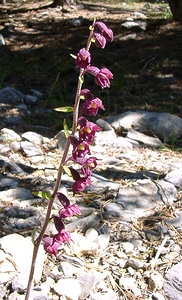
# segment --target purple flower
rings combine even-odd
[[[104,105],[103,107],[102,101],[98,98],[94,98],[96,99],[93,99],[89,101],[84,102],[81,106],[81,112],[86,114],[87,115],[92,115],[96,116],[98,112],[98,110],[99,108],[103,110],[105,110]]]
[[[113,74],[106,68],[102,68],[97,74],[95,78],[95,81],[97,85],[101,86],[101,88],[106,88],[110,87],[110,79],[113,79]]]
[[[106,28],[108,29],[103,30],[102,34],[106,39],[108,41],[112,42],[113,40],[113,32],[110,28]]]
[[[98,76],[97,75],[100,71],[100,69],[94,66],[88,65],[85,71],[85,72],[89,73],[94,76]]]
[[[113,79],[113,75],[107,68],[103,68],[99,70],[97,67],[93,66],[88,66],[85,71],[86,72],[87,72],[93,75],[94,77],[95,75],[95,81],[97,85],[101,86],[101,88],[105,88],[110,87],[110,79]]]
[[[96,169],[97,164],[96,160],[98,159],[95,157],[89,157],[83,164],[81,168],[81,170],[82,174],[87,176],[91,176],[92,171],[95,167]]]
[[[63,242],[70,243],[71,239],[71,237],[70,233],[63,229],[64,230],[62,230],[55,235],[54,236],[53,238],[54,242],[59,243],[61,245]]]
[[[85,189],[88,185],[92,185],[92,183],[89,177],[87,176],[81,177],[79,173],[75,169],[71,168],[70,169],[70,170],[72,174],[72,176],[75,181],[72,186],[73,194],[74,195],[76,194],[74,193],[80,192],[85,190]]]
[[[94,27],[94,28],[98,28],[101,32],[101,33],[105,39],[112,42],[113,40],[113,31],[109,28],[102,22],[98,21],[99,22],[95,22]]]
[[[89,89],[83,89],[80,94],[80,96],[84,96],[84,98],[87,102],[87,100],[92,100],[93,98],[93,96]]]
[[[95,41],[95,45],[97,48],[101,48],[104,49],[106,45],[106,39],[102,34],[95,32],[93,35],[93,37]]]
[[[95,134],[96,132],[100,130],[100,129],[97,125],[93,123],[88,121],[88,120],[83,117],[80,117],[78,120],[78,126],[80,127],[79,134],[79,139],[87,142],[90,143],[94,140]]]
[[[107,29],[107,27],[103,22],[99,21],[97,21],[96,23],[95,21],[94,28],[96,27],[97,28],[102,32]]]
[[[71,217],[75,214],[80,215],[81,213],[81,212],[77,205],[71,205],[69,200],[65,195],[61,193],[57,193],[57,196],[60,202],[63,206],[63,207],[59,212],[59,217],[54,217],[54,221],[56,229],[59,231],[63,230],[64,228],[64,224],[61,219],[64,218]]]
[[[71,136],[70,135],[70,139],[72,146],[73,144],[72,156],[75,161],[78,162],[78,160],[83,158],[88,154],[90,154],[90,151],[88,143],[85,141],[81,141],[76,138],[77,137]]]
[[[57,256],[58,252],[58,248],[62,245],[58,242],[56,240],[55,242],[53,238],[48,236],[49,235],[45,235],[42,240],[44,244],[44,249],[47,253],[52,254],[56,256]]]
[[[76,62],[76,66],[80,68],[84,68],[85,69],[91,62],[91,55],[89,51],[88,51],[84,48],[82,48],[77,55]]]
[[[76,214],[77,215],[81,215],[81,212],[77,205],[73,204],[74,205],[70,205],[65,208],[62,208],[59,212],[59,214],[60,218],[64,218],[71,217]]]

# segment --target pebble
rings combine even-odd
[[[74,300],[79,300],[82,294],[82,290],[79,282],[77,279],[67,278],[63,279],[59,279],[57,283],[54,284],[54,291],[60,296],[66,296],[67,299]]]
[[[134,250],[134,245],[132,243],[128,242],[122,242],[121,245],[123,249],[126,254],[132,254]]]

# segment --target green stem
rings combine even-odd
[[[50,199],[49,202],[46,215],[43,226],[37,239],[35,240],[34,245],[32,260],[27,288],[25,296],[25,300],[29,300],[30,293],[33,283],[33,278],[35,270],[37,254],[38,254],[39,247],[41,243],[41,241],[44,235],[50,219],[51,214],[52,206],[61,183],[61,179],[63,172],[63,165],[64,165],[67,158],[68,153],[70,145],[70,140],[68,137],[64,151],[63,156],[59,165],[56,182]],[[78,116],[80,100],[80,95],[82,87],[83,82],[81,78],[83,74],[83,69],[80,69],[80,72],[78,80],[76,96],[75,97],[75,102],[73,112],[73,122],[72,133],[70,134],[74,135],[76,131],[77,127]],[[93,30],[92,28],[89,35],[86,49],[89,50],[91,43],[91,42]]]

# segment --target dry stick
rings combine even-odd
[[[35,240],[34,245],[31,267],[29,277],[27,288],[25,296],[25,300],[29,299],[31,289],[33,282],[34,271],[35,271],[36,260],[39,248],[41,241],[45,233],[47,226],[49,222],[53,203],[61,183],[61,179],[63,171],[63,166],[66,160],[68,153],[70,145],[70,140],[68,137],[66,144],[62,159],[59,166],[58,171],[57,177],[54,189],[50,199],[49,202],[45,219],[40,233],[37,239]],[[78,114],[80,99],[80,95],[83,82],[81,78],[83,75],[83,69],[80,69],[80,72],[77,86],[77,90],[75,98],[75,102],[73,110],[73,126],[72,133],[70,134],[74,135],[76,131],[77,127]],[[92,38],[94,21],[89,35],[87,45],[85,50],[89,50],[91,43]]]

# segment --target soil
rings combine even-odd
[[[182,110],[181,96],[182,92],[182,34],[181,25],[169,19],[161,19],[161,14],[165,16],[167,9],[167,4],[147,3],[142,2],[131,6],[122,4],[115,5],[107,2],[84,2],[74,6],[52,8],[50,3],[43,1],[28,1],[20,2],[15,0],[0,7],[0,32],[5,39],[6,45],[0,47],[0,87],[12,86],[27,94],[31,88],[42,92],[44,96],[38,106],[44,109],[53,108],[70,104],[74,102],[78,73],[70,53],[76,55],[80,48],[85,46],[89,32],[89,27],[95,17],[99,20],[104,21],[108,27],[112,28],[115,36],[113,43],[108,43],[104,50],[98,49],[93,46],[91,49],[93,64],[100,68],[105,66],[113,72],[114,76],[110,89],[101,90],[94,85],[93,78],[88,78],[84,85],[92,90],[93,94],[103,100],[106,110],[101,116],[115,115],[130,110],[140,109],[154,111],[165,111],[181,116]],[[60,123],[60,113],[46,116],[39,114],[38,116],[33,114],[28,121],[30,125],[45,125],[56,130],[62,126],[62,120]],[[149,18],[145,21],[147,25],[146,30],[132,29],[124,29],[121,24],[128,18],[135,18],[135,11],[143,13]],[[81,16],[83,18],[80,26],[73,26],[72,20]]]

